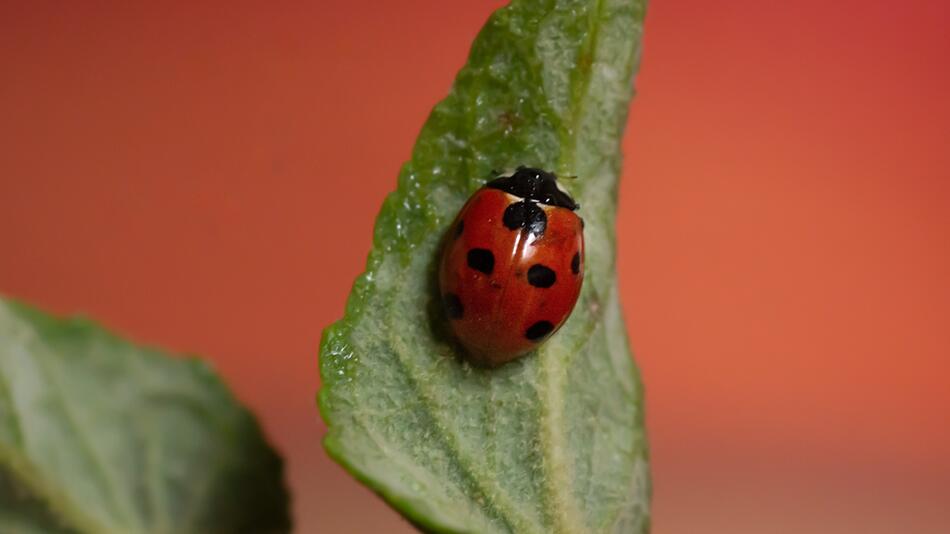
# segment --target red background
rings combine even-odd
[[[950,4],[942,0],[864,1],[653,0],[648,15],[643,64],[624,148],[626,159],[618,224],[622,291],[632,342],[645,376],[655,484],[654,533],[950,532],[950,146]],[[287,456],[299,532],[408,532],[399,518],[326,458],[318,442],[324,430],[314,405],[319,331],[341,315],[350,284],[363,267],[375,215],[431,106],[445,94],[478,29],[498,2],[407,1],[269,5],[172,3],[147,8],[120,3],[0,3],[0,291],[60,312],[87,312],[142,342],[206,354],[258,414],[272,439]]]

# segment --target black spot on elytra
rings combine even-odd
[[[571,263],[571,269],[573,274],[578,274],[580,266],[580,257],[579,252],[574,254]]]
[[[506,209],[503,216],[503,223],[508,229],[513,230],[520,229],[525,232],[534,234],[539,237],[544,234],[547,222],[547,218],[543,210],[535,202],[524,200],[509,205]]]
[[[457,239],[462,235],[464,228],[464,220],[460,220],[456,228],[455,235],[455,239]]]
[[[453,293],[448,293],[443,296],[443,304],[447,314],[450,319],[459,319],[463,316],[464,308],[461,301],[457,295]]]
[[[467,258],[468,266],[473,269],[489,275],[493,272],[494,262],[494,257],[491,251],[481,248],[474,248],[468,251]]]
[[[535,264],[528,270],[527,279],[532,286],[540,288],[549,288],[556,282],[556,273],[551,269],[541,264]]]
[[[526,330],[525,335],[526,338],[532,341],[536,341],[548,335],[553,329],[553,325],[551,322],[542,320],[533,324]]]

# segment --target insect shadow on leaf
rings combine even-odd
[[[455,228],[452,224],[443,230],[438,246],[433,254],[429,259],[426,270],[427,285],[426,285],[428,296],[427,314],[430,332],[435,339],[450,346],[453,351],[456,360],[460,362],[464,360],[465,350],[453,334],[439,285],[439,270],[443,249],[455,240]]]

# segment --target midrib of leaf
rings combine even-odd
[[[581,533],[589,531],[581,522],[581,515],[571,491],[572,485],[572,467],[567,458],[566,443],[563,433],[558,430],[563,427],[564,406],[563,385],[571,352],[554,349],[547,349],[537,356],[542,359],[539,373],[542,378],[540,396],[544,401],[541,406],[541,420],[538,425],[541,430],[542,450],[547,466],[544,482],[551,504],[553,524],[553,531],[559,533]],[[587,344],[585,340],[581,345]]]
[[[575,163],[576,159],[577,145],[579,138],[576,134],[585,109],[585,97],[593,77],[592,67],[600,29],[601,16],[603,12],[604,0],[597,0],[592,18],[594,22],[589,25],[590,29],[587,41],[579,47],[575,69],[588,75],[580,77],[577,89],[573,86],[571,92],[572,98],[571,115],[566,128],[562,126],[560,140],[562,149],[558,162],[557,168],[561,175],[568,175],[576,170]]]
[[[585,525],[575,496],[572,491],[573,467],[566,452],[567,444],[563,430],[568,426],[564,424],[564,384],[572,355],[589,342],[592,333],[603,318],[603,306],[597,312],[590,315],[583,342],[565,352],[561,346],[545,345],[538,350],[541,384],[540,398],[545,399],[541,404],[539,427],[542,431],[542,453],[548,468],[544,483],[552,505],[553,531],[559,533],[583,533],[589,531]],[[557,167],[562,175],[577,170],[575,165],[578,141],[577,132],[585,110],[585,97],[593,77],[593,66],[603,12],[604,0],[598,0],[592,12],[586,42],[579,47],[575,68],[587,75],[580,77],[580,88],[571,91],[572,98],[571,115],[567,127],[561,126],[561,150]]]

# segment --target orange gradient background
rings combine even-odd
[[[626,158],[618,224],[619,268],[628,328],[646,384],[653,468],[655,533],[950,533],[950,18],[950,3],[942,0],[881,1],[652,0],[648,14],[642,68],[624,147]],[[324,430],[314,404],[320,331],[341,315],[351,282],[362,269],[370,243],[373,219],[431,106],[445,94],[479,27],[500,1],[402,1],[398,2],[244,3],[171,2],[149,7],[120,2],[0,3],[0,291],[61,313],[85,312],[141,342],[205,354],[256,413],[286,459],[299,532],[410,532],[399,517],[326,458],[319,443]]]

